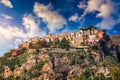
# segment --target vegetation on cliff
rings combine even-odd
[[[86,49],[74,49],[70,48],[69,43],[64,37],[60,42],[58,39],[58,41],[54,43],[50,42],[51,43],[41,42],[39,41],[34,44],[31,43],[29,47],[31,49],[27,50],[21,47],[20,52],[21,54],[17,56],[16,57],[12,56],[10,52],[4,54],[4,56],[0,58],[0,80],[44,80],[48,80],[46,79],[53,80],[120,80],[120,45],[119,45],[115,43],[108,37],[104,38],[106,39],[101,39],[100,42],[93,45],[86,45],[89,47]],[[42,49],[41,46],[45,45],[46,44],[47,44],[47,48]]]

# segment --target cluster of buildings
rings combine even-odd
[[[64,38],[66,38],[69,42],[71,47],[83,46],[81,45],[86,44],[94,44],[98,42],[100,42],[98,41],[106,36],[106,34],[105,30],[99,29],[95,28],[97,29],[86,30],[82,29],[71,33],[70,34],[64,33],[55,35],[49,34],[43,38],[42,39],[46,40],[48,42],[52,41],[50,42],[56,42],[57,40],[61,40],[60,41]]]
[[[71,34],[64,33],[55,35],[49,34],[46,36],[42,38],[37,37],[31,38],[27,41],[22,43],[20,46],[21,47],[28,49],[30,44],[30,43],[34,43],[33,44],[39,41],[46,41],[47,43],[50,42],[55,42],[59,40],[61,41],[64,37],[65,38],[69,41],[71,47],[79,47],[84,45],[82,44],[86,45],[84,44],[94,44],[98,42],[100,42],[98,41],[106,36],[106,34],[105,30],[99,29],[95,28],[97,29],[87,29],[89,30],[81,29],[80,30],[70,33]],[[11,51],[15,56],[17,52],[18,55],[18,49],[14,50],[11,50]]]

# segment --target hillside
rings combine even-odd
[[[120,46],[120,35],[115,35],[110,37],[112,38],[112,39],[115,43],[119,43]]]
[[[44,41],[38,41],[35,43],[31,43],[30,42],[29,47],[23,47],[23,45],[20,45],[18,49],[12,50],[9,52],[4,54],[4,56],[0,58],[0,80],[120,80],[120,46],[115,43],[113,39],[111,40],[108,35],[107,35],[103,37],[99,40],[100,41],[93,44],[87,44],[81,43],[82,47],[77,47],[75,48],[70,46],[69,43],[70,45],[69,41],[64,38],[60,41],[54,42],[50,42],[48,43]]]

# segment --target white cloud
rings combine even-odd
[[[63,28],[63,27],[66,23],[66,21],[63,16],[61,16],[58,12],[58,11],[53,10],[52,11],[53,7],[50,3],[47,5],[40,4],[36,2],[34,6],[34,12],[37,16],[41,18],[43,22],[47,24],[48,30],[49,28],[50,33],[54,33],[58,30],[62,28]]]
[[[1,14],[2,17],[8,20],[11,19],[12,19],[14,18],[10,16],[5,14]]]
[[[13,6],[11,2],[9,1],[11,0],[0,0],[0,4],[1,3],[10,8],[13,8]]]
[[[78,13],[76,13],[69,18],[69,21],[73,21],[77,22],[79,18]]]
[[[43,29],[42,31],[39,27],[40,21],[35,18],[35,17],[30,14],[25,14],[23,18],[23,21],[24,29],[17,27],[19,26],[14,26],[13,23],[12,25],[10,21],[0,17],[0,40],[3,42],[0,42],[0,56],[2,56],[4,52],[5,53],[7,51],[11,50],[10,49],[18,47],[18,46],[21,42],[22,41],[29,39],[31,37],[40,36],[38,37],[43,36],[47,35],[46,34],[46,31],[45,33]]]
[[[97,15],[96,13],[96,18],[101,17],[102,19],[103,20],[99,23],[97,23],[97,26],[101,27],[99,28],[108,29],[112,29],[115,25],[119,23],[119,17],[118,19],[114,19],[112,15],[114,14],[115,16],[116,12],[115,6],[114,2],[113,2],[110,0],[90,0],[86,3],[88,4],[84,10],[83,14],[82,14],[80,18],[79,16],[79,20],[80,20],[86,15],[93,12],[98,11]]]
[[[113,8],[115,7],[113,3],[110,1],[105,2],[107,3],[102,4],[99,8],[99,14],[98,12],[97,17],[104,17],[102,18],[110,17],[112,13],[114,13],[115,10]]]
[[[88,13],[89,12],[92,12],[96,10],[99,10],[99,8],[103,2],[103,0],[90,0],[89,2],[88,0],[88,5],[86,9]]]
[[[8,27],[0,26],[0,33],[1,37],[5,39],[5,40],[9,40],[13,38],[14,37],[25,37],[26,36],[21,29],[18,28],[14,26],[8,25]]]
[[[25,14],[23,18],[23,25],[24,25],[27,32],[28,37],[36,37],[40,36],[39,37],[47,35],[46,34],[46,32],[45,31],[40,29],[39,27],[40,23],[39,19],[36,18],[30,14]]]
[[[24,33],[24,31],[16,26],[12,26],[10,22],[6,20],[5,21],[3,17],[1,20],[0,18],[0,41],[1,39],[0,46],[0,56],[4,54],[2,53],[4,53],[10,50],[11,49],[16,47],[15,42],[16,39],[21,39],[22,40],[28,35]]]
[[[103,29],[109,29],[109,30],[113,28],[113,25],[114,27],[116,23],[116,19],[115,21],[112,17],[107,17],[109,18],[103,18],[103,20],[99,23],[98,23],[95,25]]]
[[[79,19],[81,19],[86,15],[91,12],[93,12],[97,10],[98,11],[99,11],[99,7],[100,7],[103,1],[104,0],[90,0],[86,3],[89,5],[86,5],[86,7],[83,13]],[[80,3],[82,3],[81,1]]]
[[[119,15],[116,14],[118,14],[115,8],[115,6],[114,2],[113,2],[109,0],[107,0],[106,3],[102,4],[100,7],[99,12],[101,13],[98,13],[96,17],[102,17],[102,21],[96,25],[103,29],[113,29],[113,28],[116,24],[120,23],[119,20],[120,19]],[[115,15],[119,18],[115,19],[113,19],[115,18],[111,15]]]

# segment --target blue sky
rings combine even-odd
[[[13,48],[15,48],[23,41],[27,40],[31,37],[35,37],[37,36],[42,37],[48,34],[49,33],[56,34],[60,33],[65,32],[69,33],[74,31],[82,27],[86,27],[89,25],[93,25],[103,29],[106,29],[109,35],[113,35],[120,34],[120,4],[119,0],[0,0],[0,41],[1,39],[0,46],[0,55],[2,55],[6,52]]]

